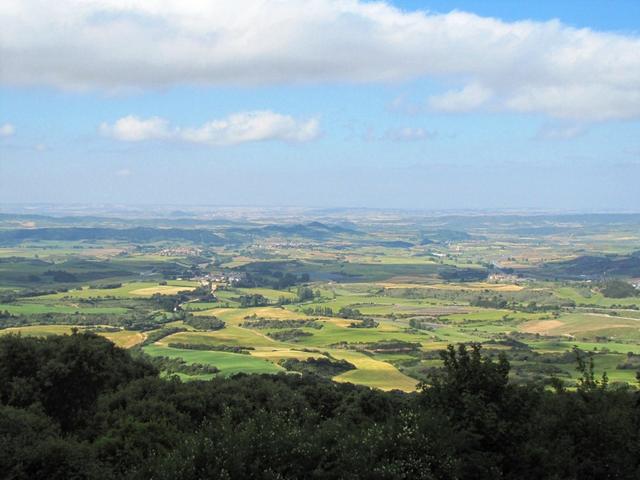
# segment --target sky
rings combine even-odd
[[[0,204],[43,203],[407,208],[426,210],[467,209],[538,209],[560,211],[640,211],[640,3],[636,0],[596,1],[473,1],[241,0],[227,1],[183,0],[4,0],[0,5]]]

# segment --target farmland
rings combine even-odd
[[[363,215],[359,217],[343,212],[321,222],[311,217],[301,223],[273,217],[248,220],[233,228],[208,225],[205,220],[192,220],[203,226],[177,230],[172,219],[145,220],[145,230],[134,230],[127,219],[127,231],[107,228],[94,231],[79,219],[73,229],[58,228],[55,217],[47,218],[42,232],[15,230],[11,221],[0,222],[0,335],[43,336],[90,330],[137,354],[166,363],[178,358],[182,367],[172,367],[184,381],[245,373],[291,373],[293,366],[340,365],[323,370],[334,380],[385,390],[413,391],[442,365],[438,352],[455,343],[480,344],[486,356],[504,355],[514,365],[510,375],[515,382],[563,382],[571,389],[579,376],[572,351],[575,347],[592,356],[598,376],[606,371],[610,382],[635,385],[635,372],[640,369],[640,291],[632,289],[640,277],[640,221],[634,214],[608,223],[606,216],[571,219],[576,226],[534,232],[536,224],[563,223],[563,219],[519,216],[491,217],[420,217]],[[624,282],[626,297],[610,297],[605,287],[613,280]],[[568,245],[560,231],[572,234],[575,241]]]

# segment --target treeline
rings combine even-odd
[[[518,385],[510,384],[508,360],[483,357],[479,347],[451,347],[442,354],[443,368],[434,371],[417,393],[385,392],[325,380],[316,375],[244,375],[183,383],[176,378],[162,379],[154,366],[92,333],[58,337],[26,338],[10,335],[0,338],[0,470],[5,479],[200,479],[205,478],[254,479],[492,479],[636,479],[640,470],[640,398],[636,390],[611,388],[605,379],[595,379],[588,359],[578,358],[582,376],[576,391],[568,391],[557,381],[553,392],[536,384]]]
[[[640,290],[636,289],[633,285],[625,281],[619,280],[611,280],[602,284],[601,288],[601,292],[605,297],[610,298],[623,298],[640,296]]]
[[[150,356],[149,359],[150,363],[159,370],[167,374],[174,374],[179,373],[190,375],[217,374],[221,371],[216,367],[208,364],[194,363],[188,363],[184,360],[180,358],[174,358],[163,356]]]
[[[389,340],[382,340],[375,342],[351,342],[343,341],[330,345],[334,348],[353,350],[372,353],[417,353],[421,346],[420,342],[409,342],[402,340],[391,339]]]
[[[282,290],[298,285],[310,282],[310,277],[308,273],[297,274],[286,270],[290,268],[300,268],[300,263],[296,261],[285,261],[281,262],[253,262],[236,268],[235,271],[243,273],[239,280],[234,286],[247,288],[264,287]]]
[[[378,327],[379,323],[375,320],[371,318],[363,318],[362,320],[355,322],[351,322],[348,326],[348,328],[374,328]]]
[[[189,315],[185,318],[184,322],[190,326],[198,330],[203,330],[210,331],[219,330],[225,327],[225,322],[221,320],[214,316],[197,316]]]
[[[250,346],[228,345],[197,344],[191,343],[172,342],[168,343],[169,348],[182,349],[206,351],[219,351],[233,353],[246,354],[250,354],[249,350],[254,350],[255,348]]]
[[[10,245],[26,241],[70,241],[93,240],[118,240],[136,243],[144,243],[162,241],[186,241],[209,245],[225,245],[224,239],[208,230],[198,229],[188,229],[141,227],[129,228],[81,227],[51,227],[49,228],[17,229],[0,231],[0,244],[6,244]]]
[[[285,319],[279,320],[259,317],[255,316],[247,316],[241,324],[241,327],[257,329],[269,329],[298,328],[305,327],[317,329],[323,328],[323,324],[317,321],[317,319]]]
[[[336,376],[351,370],[356,369],[355,365],[345,360],[336,360],[323,357],[318,358],[310,358],[305,360],[293,359],[286,359],[281,361],[280,365],[288,371],[292,371],[307,374],[312,374],[329,379]]]
[[[313,334],[305,331],[299,328],[294,328],[290,329],[286,329],[267,333],[267,336],[275,340],[285,342],[298,342],[300,339],[313,336]]]
[[[473,299],[469,302],[471,306],[476,306],[485,308],[506,309],[528,313],[545,312],[559,312],[564,307],[575,307],[575,302],[571,300],[564,300],[558,303],[552,304],[539,304],[535,301],[531,301],[524,303],[514,301],[510,301],[499,295],[495,295],[493,296],[479,296]]]

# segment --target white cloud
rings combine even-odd
[[[138,141],[152,139],[168,138],[171,134],[169,130],[167,121],[159,117],[153,117],[146,119],[141,119],[132,115],[130,115],[119,119],[112,125],[103,122],[100,126],[100,131],[103,135],[112,137],[119,140],[126,141]]]
[[[110,90],[133,88],[160,88],[177,84],[230,85],[393,81],[429,77],[457,90],[429,99],[431,107],[449,111],[466,111],[480,108],[528,113],[542,113],[561,119],[602,120],[640,117],[640,37],[568,27],[559,22],[507,22],[456,11],[444,15],[402,11],[382,2],[367,2],[356,0],[281,0],[277,1],[251,0],[232,2],[201,0],[127,0],[4,0],[0,5],[0,81],[13,85],[47,84],[62,88],[96,88]]]
[[[429,131],[423,128],[403,127],[405,128],[393,129],[386,131],[386,137],[392,140],[397,141],[420,141],[429,139],[434,137],[435,133]]]
[[[8,123],[6,123],[0,126],[0,137],[9,137],[15,134],[15,128],[12,124]]]
[[[115,172],[115,175],[119,177],[127,177],[131,175],[132,173],[129,169],[125,168],[121,169],[120,169]]]
[[[246,112],[234,113],[223,119],[212,120],[199,127],[172,127],[167,120],[159,117],[143,119],[131,115],[119,119],[113,124],[104,123],[100,125],[100,132],[104,135],[123,141],[162,140],[169,140],[212,145],[232,145],[250,142],[270,140],[279,140],[287,142],[304,142],[316,139],[320,132],[318,120],[314,118],[302,120],[269,111]]]
[[[489,89],[477,84],[470,84],[459,90],[452,90],[439,95],[431,96],[428,101],[430,107],[435,110],[447,112],[463,112],[477,109],[483,106],[493,95]]]

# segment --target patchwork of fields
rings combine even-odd
[[[457,240],[414,241],[416,233],[403,224],[393,233],[381,226],[357,235],[337,228],[330,236],[322,229],[322,239],[298,238],[294,244],[274,227],[267,238],[214,247],[173,241],[138,244],[122,241],[30,241],[0,248],[0,334],[39,336],[71,333],[75,329],[102,335],[121,347],[158,360],[158,365],[186,380],[247,373],[314,372],[340,382],[349,382],[386,390],[412,391],[441,365],[438,352],[453,343],[481,343],[486,356],[506,355],[512,366],[513,380],[549,382],[551,378],[561,379],[570,387],[578,378],[573,347],[592,354],[597,375],[606,371],[610,381],[635,384],[635,373],[640,367],[640,299],[631,288],[629,296],[607,297],[598,276],[568,273],[582,267],[593,273],[594,265],[611,265],[633,275],[636,257],[628,254],[640,241],[628,231],[580,238],[575,250],[556,237],[533,238],[493,234],[485,227],[478,236],[447,233]],[[606,257],[583,260],[576,252],[596,248],[621,256],[613,263]],[[575,275],[575,279],[552,280],[550,276]],[[622,277],[627,292],[633,277]]]

